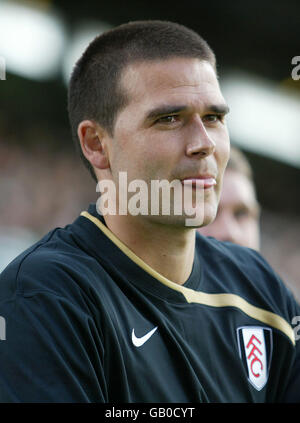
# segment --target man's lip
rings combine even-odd
[[[202,176],[188,177],[181,180],[181,183],[185,185],[189,185],[193,188],[203,188],[205,189],[210,188],[215,185],[217,184],[216,179],[214,176],[208,175],[200,175]]]

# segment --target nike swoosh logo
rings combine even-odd
[[[138,347],[142,346],[145,342],[149,340],[150,337],[154,334],[158,327],[155,327],[149,332],[143,336],[141,337],[136,337],[134,329],[132,331],[132,343],[137,347]]]

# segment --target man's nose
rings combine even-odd
[[[186,154],[191,157],[192,156],[199,156],[200,158],[205,157],[214,153],[216,145],[212,138],[208,132],[200,116],[196,114],[192,119],[189,125],[188,140],[186,150]]]

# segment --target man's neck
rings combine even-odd
[[[110,216],[108,215],[104,217],[107,227],[129,248],[148,265],[163,276],[172,281],[181,285],[186,282],[190,275],[193,267],[195,244],[195,230],[166,225],[147,220],[129,216]]]

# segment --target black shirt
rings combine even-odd
[[[5,339],[0,340],[0,402],[240,402],[300,402],[300,387],[299,349],[291,323],[293,317],[300,314],[300,309],[292,295],[265,261],[257,252],[229,243],[220,242],[197,234],[195,256],[191,275],[183,286],[168,280],[149,267],[112,234],[96,211],[94,204],[72,224],[52,231],[13,261],[0,275],[0,315],[6,326]]]

